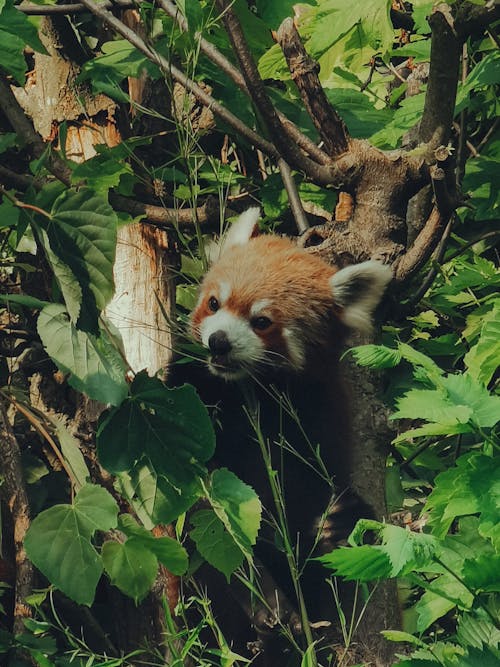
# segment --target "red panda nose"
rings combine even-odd
[[[221,330],[218,330],[210,335],[208,341],[208,346],[211,352],[215,355],[223,355],[228,354],[231,350],[231,344],[225,332]]]

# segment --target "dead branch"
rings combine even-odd
[[[20,11],[28,15],[36,15],[40,16],[49,15],[67,15],[78,14],[89,11],[82,3],[51,5],[37,4],[29,2],[24,2],[14,7]],[[124,9],[136,7],[136,3],[132,1],[122,0],[115,0],[113,1],[105,0],[100,4],[108,9],[116,8],[117,9]]]
[[[427,145],[430,150],[435,150],[438,146],[447,144],[449,139],[452,126],[458,80],[461,46],[460,41],[456,32],[450,6],[445,3],[439,3],[433,10],[429,20],[432,32],[429,76],[422,118],[419,129],[419,140]]]
[[[24,539],[30,524],[30,509],[22,469],[20,448],[9,420],[6,407],[2,399],[0,399],[0,439],[2,443],[2,455],[0,459],[0,467],[2,474],[2,483],[0,490],[3,499],[11,514],[14,528],[14,541],[16,565],[13,634],[24,632],[24,619],[32,617],[31,609],[25,602],[26,597],[32,593],[33,583],[33,567],[26,554],[24,547]]]
[[[347,129],[343,121],[329,102],[318,78],[319,64],[307,54],[300,37],[291,18],[287,18],[282,23],[277,31],[278,41],[283,51],[293,79],[298,89],[304,104],[325,146],[327,154],[333,157],[346,153],[349,146],[349,137]]]
[[[283,183],[287,193],[291,209],[299,233],[302,233],[310,227],[302,205],[289,165],[281,158],[278,163]]]

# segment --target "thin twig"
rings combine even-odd
[[[278,159],[279,155],[275,146],[246,125],[236,116],[220,104],[209,94],[153,48],[147,44],[143,39],[110,12],[91,0],[83,0],[82,4],[86,6],[92,13],[103,21],[169,75],[216,115],[255,146],[274,158]]]
[[[11,514],[14,528],[14,541],[16,565],[15,592],[13,632],[19,634],[25,630],[24,620],[32,616],[31,608],[25,602],[26,597],[32,593],[33,583],[33,567],[26,554],[24,547],[24,539],[30,524],[30,508],[22,469],[20,448],[9,420],[6,407],[4,401],[0,399],[0,439],[2,443],[2,454],[0,458],[0,469],[2,473],[2,482],[0,490],[6,505],[9,509]]]
[[[266,91],[255,62],[249,48],[239,21],[230,4],[224,0],[216,0],[216,5],[221,13],[224,24],[253,101],[265,125],[268,132],[281,155],[291,167],[302,170],[317,183],[322,185],[331,184],[338,178],[340,170],[334,165],[331,167],[319,165],[303,154],[297,145],[291,142]],[[344,183],[347,176],[343,176]]]
[[[310,226],[304,211],[290,167],[285,160],[281,159],[278,162],[281,175],[288,197],[293,216],[299,233],[305,232]]]
[[[195,32],[195,38],[199,43],[201,51],[235,83],[245,94],[250,95],[244,78],[239,70],[210,42],[203,37],[200,32]],[[278,116],[282,124],[284,129],[293,141],[313,159],[320,164],[328,164],[330,161],[329,157],[313,142],[305,135],[303,134],[295,124],[278,111]],[[188,28],[187,21],[176,6],[169,0],[158,0],[159,6],[172,18],[176,20],[181,30],[186,31]]]

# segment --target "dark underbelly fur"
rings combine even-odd
[[[273,469],[277,471],[284,496],[289,535],[298,556],[300,569],[311,554],[316,556],[329,551],[345,539],[359,518],[371,516],[370,508],[349,489],[350,469],[349,451],[350,429],[346,397],[341,382],[330,378],[328,383],[297,376],[284,378],[273,377],[273,385],[263,382],[261,386],[250,380],[244,384],[228,383],[210,374],[204,365],[173,365],[168,384],[175,386],[188,382],[194,385],[205,404],[213,407],[217,439],[213,467],[227,467],[256,491],[264,507],[262,524],[255,552],[257,563],[262,572],[262,590],[272,610],[278,605],[280,619],[297,625],[295,593],[286,557],[268,517],[276,515],[276,508],[252,420],[258,422],[261,433],[270,446]],[[224,627],[224,617],[229,617],[229,625],[234,625],[237,615],[221,590],[225,586],[223,577],[205,566],[202,576],[227,639],[234,638],[235,650],[244,651],[246,643],[254,640],[263,650],[262,661],[254,664],[285,665],[276,657],[284,645],[278,637],[279,626],[272,632],[272,614],[257,605],[251,612],[240,584],[231,584],[233,595],[252,622],[247,621],[245,630]],[[308,560],[301,581],[310,621],[335,621],[336,613],[331,588],[324,582],[329,572],[315,561]],[[322,466],[313,453],[319,445]],[[297,419],[290,415],[290,404],[294,409]]]

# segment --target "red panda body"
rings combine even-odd
[[[335,493],[346,493],[349,483],[349,407],[338,368],[339,352],[350,327],[368,330],[372,313],[391,277],[390,269],[376,262],[369,262],[339,271],[285,239],[272,235],[256,236],[258,209],[249,209],[232,227],[227,237],[217,249],[219,255],[203,280],[198,303],[191,316],[192,335],[210,351],[208,365],[193,369],[187,380],[194,383],[205,403],[218,405],[219,431],[217,437],[216,464],[230,469],[257,492],[269,517],[276,512],[268,477],[248,414],[252,414],[268,444],[273,468],[278,474],[287,512],[289,533],[302,567],[308,558],[332,548],[335,536],[324,530],[319,541],[316,535],[320,517],[327,512]],[[284,554],[276,545],[278,541],[271,521],[264,521],[255,553],[285,595],[293,596],[293,588]],[[305,569],[303,583],[311,617],[315,621],[333,617],[334,604],[319,563],[310,562]],[[272,586],[265,593],[272,608],[276,607],[277,595]],[[360,503],[345,530],[349,530],[365,508]],[[280,617],[287,616],[284,608],[276,612]],[[278,594],[282,607],[288,606]],[[276,658],[268,656],[267,665]]]

